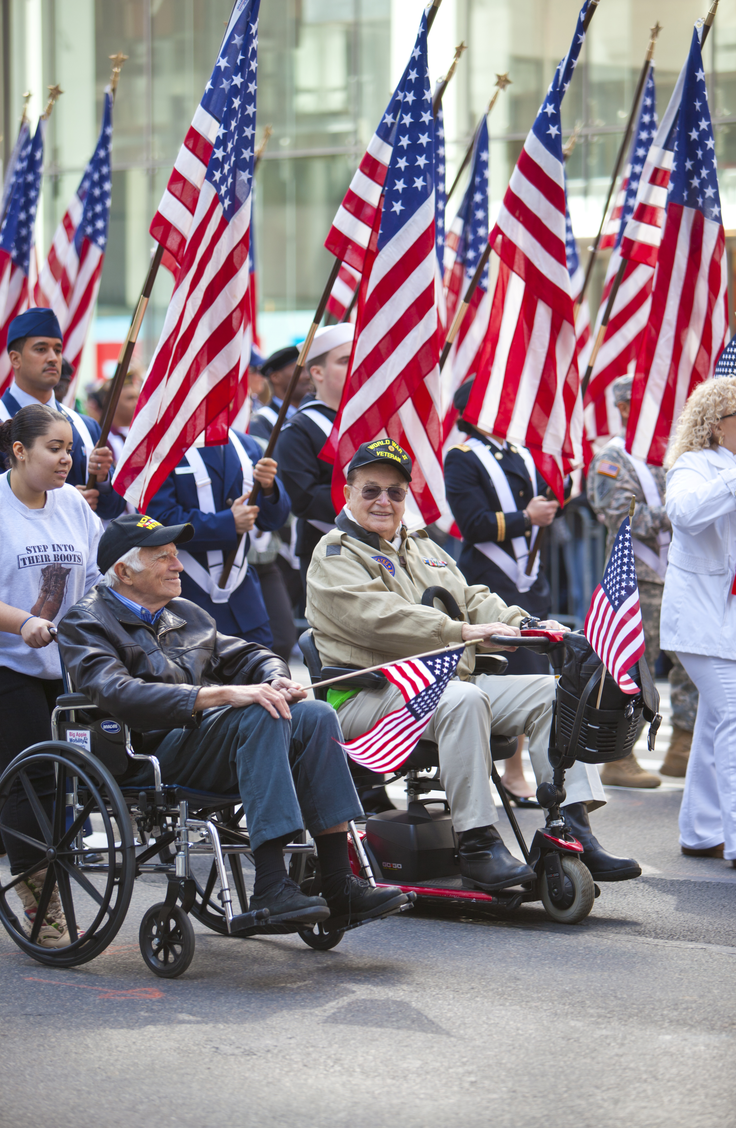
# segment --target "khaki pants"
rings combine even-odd
[[[490,735],[516,736],[525,732],[529,739],[529,753],[537,783],[552,781],[552,770],[547,756],[555,686],[553,676],[530,675],[501,677],[479,674],[466,681],[453,679],[446,688],[423,737],[438,744],[441,779],[452,811],[454,828],[459,832],[494,824],[498,819],[489,783],[491,768]],[[378,691],[364,690],[346,702],[337,712],[345,740],[355,739],[404,702],[399,690],[390,684]],[[577,763],[566,773],[566,803],[586,802],[590,811],[606,803],[605,795],[596,766]]]

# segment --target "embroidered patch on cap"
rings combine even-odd
[[[141,527],[149,529],[154,529],[158,527],[162,527],[161,523],[147,516],[142,516],[140,520],[137,523],[137,527]]]
[[[382,555],[377,555],[370,558],[383,566],[392,576],[395,576],[395,567],[392,561],[388,558]]]
[[[606,461],[600,461],[597,466],[597,473],[612,478],[616,478],[620,471],[621,467],[614,463]]]

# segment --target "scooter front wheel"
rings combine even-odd
[[[590,871],[579,859],[563,855],[560,859],[564,878],[563,896],[561,900],[553,900],[550,894],[546,872],[541,875],[541,898],[547,914],[556,922],[568,924],[577,924],[590,914],[595,898],[595,886]]]

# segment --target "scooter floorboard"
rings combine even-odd
[[[380,886],[396,886],[406,893],[414,892],[419,900],[463,904],[467,905],[472,904],[509,910],[515,909],[523,903],[539,900],[539,894],[536,890],[536,881],[530,890],[515,888],[492,893],[464,888],[460,876],[456,875],[407,884],[398,881],[394,882],[383,879],[376,882]]]

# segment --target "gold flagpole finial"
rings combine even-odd
[[[121,73],[122,67],[129,57],[121,52],[108,56],[112,64],[112,72],[110,80],[111,91],[114,97],[118,85]]]
[[[467,48],[466,42],[463,42],[455,48],[455,52],[453,60],[444,81],[445,86],[449,83],[454,75],[458,62],[462,54]]]
[[[505,73],[496,75],[495,91],[489,103],[486,111],[486,115],[490,114],[494,107],[500,93],[513,83],[508,76],[508,72]]]
[[[57,84],[48,86],[49,94],[47,105],[42,115],[42,120],[48,120],[55,104],[58,99],[64,92],[59,84]]]
[[[28,121],[28,105],[32,95],[31,91],[27,91],[22,94],[23,100],[23,109],[21,117],[21,124]]]
[[[651,61],[653,56],[657,38],[662,29],[662,25],[657,21],[654,26],[650,30],[650,40],[646,56],[647,61]]]
[[[254,156],[255,161],[258,162],[262,157],[268,144],[270,138],[273,132],[273,128],[271,124],[267,124],[264,129],[261,141],[255,151]]]
[[[566,162],[573,152],[578,140],[584,124],[580,121],[576,123],[576,124],[571,135],[566,143],[563,147],[563,155]]]

